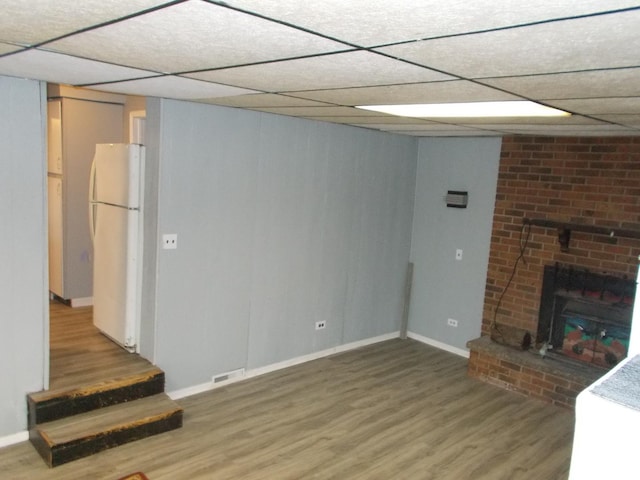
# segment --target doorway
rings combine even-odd
[[[78,385],[122,374],[141,362],[149,363],[137,354],[130,354],[101,334],[93,324],[92,291],[92,266],[93,258],[87,213],[90,163],[97,143],[143,143],[146,98],[110,94],[77,88],[51,84],[47,86],[48,108],[47,130],[48,172],[48,192],[50,200],[58,195],[57,202],[49,202],[49,258],[58,263],[57,270],[51,271],[51,261],[49,267],[50,287],[49,315],[48,372],[45,370],[45,389],[59,388],[71,384]],[[71,166],[64,162],[74,162]]]

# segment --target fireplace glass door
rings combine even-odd
[[[546,266],[544,270],[537,339],[538,344],[547,343],[550,352],[601,367],[611,368],[627,356],[629,346],[633,306],[636,288],[635,281],[557,264],[552,266]]]
[[[600,306],[596,306],[577,300],[568,300],[561,314],[562,354],[572,358],[607,368],[614,366],[627,356],[629,344],[630,329],[622,317],[625,312],[617,312],[613,306],[607,311]],[[598,316],[600,311],[602,316]]]

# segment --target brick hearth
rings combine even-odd
[[[496,386],[567,408],[574,408],[577,395],[579,393],[605,373],[605,371],[586,365],[571,362],[567,362],[551,357],[543,358],[530,351],[524,351],[495,343],[487,336],[471,341],[467,344],[471,351],[468,369],[469,376],[479,379]]]

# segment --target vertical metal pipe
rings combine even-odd
[[[400,331],[400,338],[404,340],[407,336],[408,323],[410,306],[411,294],[412,283],[413,277],[413,263],[409,262],[408,264],[405,285],[404,299],[403,312]]]

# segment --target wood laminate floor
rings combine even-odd
[[[239,382],[178,401],[185,409],[184,428],[97,454],[50,470],[28,442],[0,449],[0,478],[37,480],[54,479],[114,479],[141,470],[152,480],[201,479],[224,480],[347,479],[468,480],[566,480],[570,461],[574,419],[573,413],[471,379],[466,376],[467,360],[411,340],[391,340]]]
[[[79,307],[73,308],[53,300],[50,304],[50,390],[89,385],[97,382],[120,377],[124,375],[141,373],[153,366],[149,362],[135,354],[130,354],[101,334],[92,322],[92,307]]]

